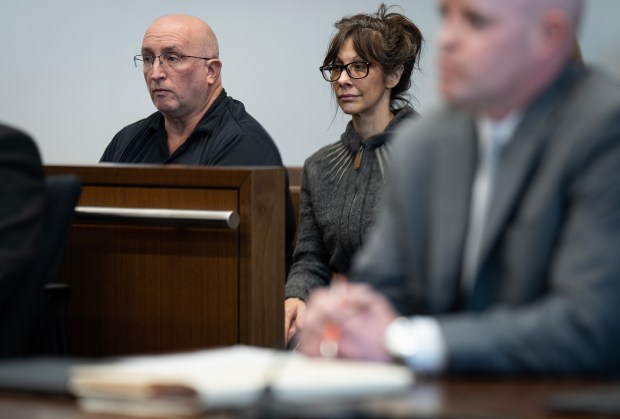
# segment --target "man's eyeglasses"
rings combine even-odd
[[[205,60],[212,60],[213,58],[184,55],[177,53],[165,53],[157,56],[149,55],[137,55],[133,58],[135,66],[139,68],[141,67],[146,72],[152,69],[156,59],[159,59],[160,65],[172,69],[178,68],[185,58],[193,58]]]
[[[343,70],[347,72],[348,76],[353,79],[361,79],[367,77],[369,73],[370,62],[352,62],[348,64],[336,64],[324,65],[319,68],[325,80],[329,82],[334,82],[338,80],[342,74]]]

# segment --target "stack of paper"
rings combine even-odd
[[[209,409],[238,408],[250,405],[258,400],[268,387],[274,399],[289,403],[308,403],[314,401],[326,402],[335,400],[404,391],[413,385],[413,375],[409,369],[402,366],[339,360],[308,358],[295,352],[284,352],[244,346],[236,346],[227,348],[170,355],[130,357],[103,364],[78,366],[71,371],[71,389],[78,397],[80,404],[85,410],[151,416],[193,415]]]

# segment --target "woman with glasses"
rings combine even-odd
[[[316,287],[328,285],[332,279],[347,276],[354,253],[361,247],[365,234],[374,219],[379,197],[386,181],[385,177],[390,137],[398,126],[417,115],[409,103],[407,91],[411,85],[412,70],[418,67],[423,37],[418,27],[407,18],[382,4],[375,14],[359,14],[343,18],[335,24],[337,31],[331,40],[321,71],[324,79],[330,83],[336,100],[341,110],[352,117],[339,141],[320,149],[305,161],[302,173],[298,235],[292,266],[285,288],[285,333],[287,344],[303,325],[307,296]]]

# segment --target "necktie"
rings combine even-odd
[[[473,287],[479,266],[481,248],[484,235],[485,224],[492,196],[493,180],[499,156],[501,141],[498,130],[488,124],[483,124],[480,133],[482,139],[478,166],[472,189],[472,196],[467,234],[464,251],[464,260],[462,274],[463,280],[462,285],[464,291],[469,292]]]

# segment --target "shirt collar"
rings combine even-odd
[[[219,105],[227,96],[226,90],[222,89],[222,90],[216,99],[202,117],[193,131],[190,137],[196,132],[211,132],[213,128],[210,124],[210,116],[214,114],[217,110]],[[162,130],[165,131],[164,124],[164,117],[162,113],[158,111],[158,117],[153,119],[150,124],[148,128],[149,130],[154,131]]]
[[[513,111],[500,120],[494,120],[485,115],[479,115],[476,120],[476,122],[478,133],[478,141],[481,149],[489,147],[489,142],[493,138],[495,142],[494,147],[496,147],[498,151],[504,148],[510,141],[513,137],[517,127],[521,121],[523,116],[520,111]]]

